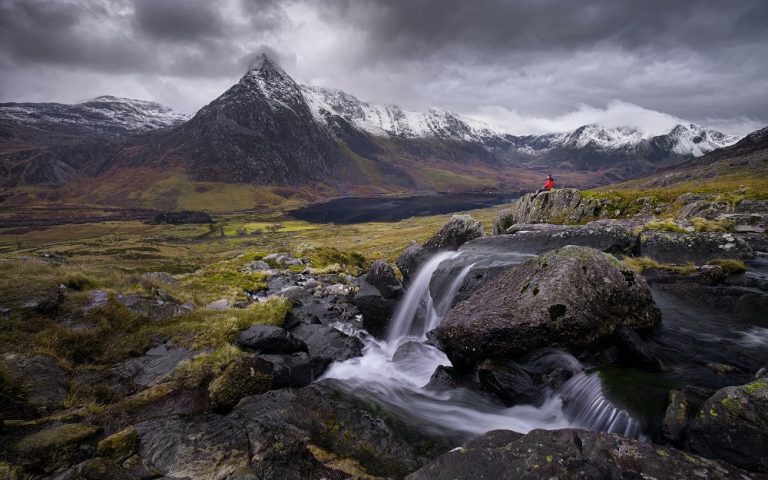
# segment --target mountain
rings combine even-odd
[[[38,144],[55,145],[99,138],[131,137],[181,124],[190,118],[158,103],[110,96],[101,96],[82,103],[71,105],[56,103],[8,103],[0,104],[0,137],[4,148],[14,144],[20,146],[30,142]]]
[[[733,143],[737,138],[685,122],[658,136],[635,129],[586,125],[572,131],[537,135],[516,136],[437,107],[423,112],[407,111],[397,106],[368,103],[337,89],[300,85],[265,55],[235,84],[189,119],[155,103],[104,96],[76,105],[49,104],[0,104],[0,197],[31,203],[40,198],[138,206],[179,207],[182,198],[211,198],[215,190],[217,203],[225,207],[231,203],[224,200],[242,185],[249,185],[257,205],[265,188],[271,204],[289,199],[301,191],[305,198],[315,199],[341,195],[425,191],[514,191],[536,187],[545,173],[553,173],[561,185],[584,187],[640,176]]]

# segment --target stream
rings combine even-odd
[[[410,285],[392,320],[385,340],[377,339],[346,324],[334,325],[347,333],[360,336],[365,343],[364,356],[333,364],[323,377],[341,380],[338,384],[349,393],[377,404],[390,413],[425,432],[451,440],[458,444],[490,430],[509,429],[523,433],[539,428],[550,429],[573,427],[612,432],[646,441],[658,438],[669,391],[687,384],[715,390],[733,382],[733,377],[724,377],[706,367],[706,363],[725,363],[744,370],[743,384],[752,378],[746,373],[758,366],[768,364],[768,327],[746,323],[735,314],[724,313],[653,286],[651,293],[662,311],[662,326],[648,339],[659,353],[665,368],[659,373],[624,367],[584,364],[569,353],[557,350],[544,351],[527,363],[525,368],[554,365],[573,373],[558,389],[546,390],[543,400],[536,404],[507,407],[494,397],[479,390],[460,387],[444,390],[429,388],[430,378],[439,366],[451,366],[444,352],[425,342],[429,331],[436,327],[449,310],[456,294],[467,274],[475,267],[502,267],[519,263],[532,256],[515,252],[475,251],[439,252],[422,266]],[[758,260],[752,264],[747,275],[767,275],[768,263]]]

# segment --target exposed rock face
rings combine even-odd
[[[292,388],[299,388],[308,385],[317,379],[325,370],[331,361],[326,358],[318,357],[311,357],[306,353],[300,352],[288,355],[260,355],[259,358],[272,364],[272,388],[276,389],[289,387]]]
[[[42,413],[48,412],[57,406],[64,400],[67,391],[65,374],[53,358],[42,355],[26,355],[11,353],[7,353],[0,358],[0,363],[8,374],[13,383],[17,385],[26,398],[28,404]]]
[[[588,246],[605,252],[628,255],[636,255],[640,253],[639,236],[633,231],[634,225],[629,222],[619,222],[611,220],[602,220],[591,222],[582,226],[575,226],[540,224],[516,224],[508,228],[501,234],[474,240],[464,245],[461,251],[470,251],[491,248],[499,250],[538,254],[568,245]]]
[[[237,342],[238,346],[264,354],[289,354],[299,352],[308,352],[307,347],[305,343],[299,340],[286,330],[280,327],[264,325],[253,325],[239,333]]]
[[[692,262],[698,265],[717,258],[749,259],[754,257],[754,252],[747,242],[731,233],[681,233],[647,230],[641,236],[641,254],[660,262],[671,263],[681,263]]]
[[[121,467],[113,461],[103,458],[97,457],[85,461],[53,477],[53,480],[102,480],[106,479],[115,480],[138,480],[139,478],[127,472]]]
[[[170,478],[215,479],[236,478],[249,472],[249,444],[247,436],[240,425],[220,416],[212,414],[192,417],[169,417],[140,423],[135,426],[139,436],[139,454],[148,468]]]
[[[476,371],[480,382],[483,387],[498,397],[508,405],[514,405],[520,403],[534,403],[537,399],[539,392],[530,375],[513,362],[498,360],[487,360],[478,365]]]
[[[385,333],[389,322],[397,307],[398,302],[403,293],[402,285],[395,275],[394,271],[385,261],[377,260],[373,264],[365,276],[354,299],[354,303],[363,315],[363,325],[368,332],[375,336],[380,336]]]
[[[301,324],[290,331],[295,337],[301,340],[307,345],[310,356],[317,357],[331,361],[343,361],[354,357],[361,356],[362,352],[363,344],[359,338],[350,336],[330,326],[314,324],[308,325]]]
[[[715,479],[756,479],[765,477],[758,474],[752,474],[728,465],[692,456],[671,448],[635,441],[616,434],[569,429],[548,431],[536,429],[523,436],[513,432],[498,431],[490,432],[474,440],[462,448],[449,452],[430,464],[406,477],[407,480],[472,480],[481,478],[517,480],[551,478],[574,479],[635,479],[645,478],[685,480],[696,477]]]
[[[694,387],[686,387],[680,390],[672,390],[669,394],[669,402],[662,423],[662,433],[664,437],[677,447],[681,447],[684,443],[687,426],[701,408],[701,406],[708,397],[712,395],[711,391],[706,390]]]
[[[211,407],[216,411],[223,411],[233,408],[242,397],[265,392],[271,389],[273,365],[259,357],[244,356],[235,360],[226,367],[222,373],[211,382],[208,388]]]
[[[688,431],[687,447],[693,452],[708,458],[718,459],[748,470],[768,473],[768,406],[768,379],[762,378],[748,384],[724,388],[718,391],[702,405],[701,410],[691,422]]]
[[[455,250],[467,242],[484,236],[484,230],[480,222],[469,215],[454,215],[447,223],[422,246],[412,242],[401,254],[396,263],[402,274],[406,285],[424,261],[436,252],[443,250]]]
[[[564,189],[555,189],[537,194],[533,193],[527,194],[520,198],[508,208],[500,211],[493,223],[493,235],[498,235],[504,233],[511,226],[515,224],[525,224],[548,223],[554,224],[567,223],[578,223],[588,219],[594,219],[598,217],[602,208],[601,200],[590,198],[582,198],[578,189],[566,188]]]
[[[337,389],[338,383],[331,381],[321,381],[302,389],[290,389],[274,390],[261,395],[249,397],[240,402],[228,418],[247,429],[250,438],[258,442],[271,432],[285,432],[291,430],[303,433],[309,441],[344,458],[354,459],[365,465],[369,475],[385,477],[401,478],[447,450],[447,446],[438,440],[427,436],[413,427],[391,417],[383,421],[371,404],[357,399]],[[268,441],[264,441],[264,446],[269,447]]]
[[[653,301],[650,290],[642,276],[628,269],[611,256],[597,250],[585,247],[567,246],[516,266],[497,276],[468,299],[455,306],[434,333],[455,367],[467,368],[486,358],[515,357],[544,347],[563,348],[579,351],[595,345],[611,336],[617,326],[624,325],[643,330],[653,328],[660,322],[660,311]]]

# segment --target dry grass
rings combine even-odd
[[[694,217],[691,221],[696,232],[729,232],[734,230],[735,224],[731,221],[726,219],[720,220],[710,220],[699,217]]]
[[[688,233],[685,229],[676,223],[671,219],[666,219],[662,220],[653,220],[648,222],[643,228],[644,230],[648,230],[665,231],[677,233]]]
[[[692,263],[682,265],[661,263],[647,257],[624,257],[621,261],[629,268],[638,273],[642,273],[646,270],[653,269],[658,269],[672,271],[678,273],[696,273],[696,266]]]

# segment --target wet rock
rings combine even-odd
[[[407,286],[411,278],[415,275],[419,268],[427,259],[431,253],[422,246],[413,241],[412,241],[400,255],[396,261],[396,264],[402,275],[404,284]]]
[[[739,368],[734,366],[720,363],[710,362],[704,366],[719,375],[723,375],[738,374],[743,373]]]
[[[499,212],[493,223],[493,235],[498,235],[503,233],[511,226],[515,224],[527,224],[546,223],[550,224],[571,223],[578,223],[588,219],[596,219],[602,211],[602,204],[600,200],[589,198],[582,198],[579,190],[568,188],[542,192],[538,194],[532,193],[525,195],[513,203],[510,207]]]
[[[439,365],[430,378],[429,382],[424,387],[425,389],[435,391],[448,391],[465,386],[467,382],[465,381],[464,376],[451,367]]]
[[[380,416],[381,410],[374,407],[370,401],[358,399],[344,392],[342,382],[323,380],[301,389],[281,389],[243,399],[227,418],[247,429],[251,438],[260,439],[266,429],[272,432],[281,432],[293,429],[303,432],[311,442],[342,458],[354,459],[366,467],[368,474],[375,476],[401,478],[449,448],[439,440],[428,436],[415,425],[409,425],[390,416],[385,422]]]
[[[363,342],[358,338],[348,335],[332,327],[324,325],[306,325],[302,324],[294,328],[291,332],[295,337],[301,340],[307,345],[310,356],[325,359],[332,361],[342,361],[362,355]]]
[[[768,379],[759,379],[745,385],[728,387],[719,390],[703,404],[701,410],[691,422],[688,429],[687,446],[689,450],[704,457],[722,460],[736,466],[749,470],[761,472],[768,472],[768,407]]]
[[[641,236],[641,254],[659,262],[680,264],[690,262],[700,265],[712,260],[720,258],[743,259],[754,258],[754,253],[750,245],[741,238],[731,233],[682,233],[646,230]]]
[[[250,432],[252,456],[252,467],[257,479],[296,480],[314,479],[339,480],[350,478],[347,474],[327,467],[318,461],[309,448],[310,442],[309,436],[304,432],[293,427],[286,428],[262,427],[252,426]]]
[[[669,403],[662,421],[662,435],[675,446],[682,447],[686,437],[686,430],[690,421],[695,417],[696,413],[700,410],[703,403],[711,396],[713,392],[705,389],[687,386],[680,390],[672,390],[669,394]]]
[[[363,276],[360,288],[354,298],[354,303],[361,313],[364,327],[371,334],[378,337],[383,336],[396,309],[403,292],[402,284],[396,277],[393,269],[385,261],[377,260],[372,265],[368,272]]]
[[[249,356],[243,356],[233,361],[210,383],[208,390],[211,406],[216,411],[226,411],[235,406],[240,399],[246,396],[266,392],[272,387],[272,380],[273,365],[261,358]]]
[[[484,236],[483,228],[480,222],[469,215],[454,215],[445,225],[422,246],[412,242],[401,254],[396,262],[403,276],[403,281],[406,286],[420,266],[433,254],[442,250],[455,250],[467,242]]]
[[[176,282],[176,280],[171,274],[164,272],[150,272],[142,274],[141,278],[146,281],[157,284],[172,284]]]
[[[113,461],[106,459],[97,457],[85,461],[53,477],[53,480],[138,480],[140,478],[127,472],[119,465]]]
[[[21,457],[26,458],[38,458],[50,460],[51,456],[56,455],[57,451],[62,452],[67,447],[75,445],[92,437],[101,432],[101,427],[82,423],[71,423],[45,429],[23,437],[16,442],[13,447],[14,452]],[[48,462],[43,461],[44,464]]]
[[[635,223],[626,221],[606,220],[599,220],[582,225],[517,224],[511,226],[494,236],[475,240],[463,246],[462,251],[472,251],[492,249],[498,251],[538,254],[557,249],[567,245],[587,246],[609,253],[629,255],[636,255],[640,253],[639,235],[634,231]]]
[[[476,238],[483,237],[484,233],[482,225],[478,220],[469,215],[463,214],[453,215],[449,221],[434,235],[423,245],[426,250],[434,252],[444,250],[455,250],[465,243]]]
[[[264,354],[288,354],[298,352],[308,352],[307,347],[305,343],[299,340],[286,330],[280,327],[264,325],[254,325],[243,330],[239,333],[237,341],[238,346]]]
[[[67,379],[64,372],[53,358],[43,355],[27,355],[12,353],[7,353],[0,357],[0,363],[13,383],[21,392],[29,405],[41,413],[48,412],[58,407],[65,397],[67,392]]]
[[[242,476],[250,473],[249,462],[249,445],[247,435],[240,425],[218,415],[209,414],[191,417],[167,417],[140,423],[135,426],[139,436],[139,454],[148,469],[157,471],[162,475],[173,478],[208,479],[247,478]]]
[[[495,360],[487,360],[477,365],[476,372],[481,385],[488,391],[496,396],[509,406],[524,403],[535,403],[539,398],[539,391],[529,374],[518,365],[511,361]]]
[[[619,324],[643,330],[651,329],[659,323],[661,315],[651,296],[651,292],[642,276],[625,267],[612,256],[591,248],[568,246],[516,266],[497,276],[468,299],[456,305],[435,330],[435,336],[456,368],[469,369],[479,361],[489,358],[517,357],[544,347],[563,348],[579,351],[595,346],[610,337]]]
[[[166,344],[161,344],[150,348],[144,355],[126,361],[113,367],[112,371],[120,380],[131,384],[133,390],[145,388],[164,381],[180,362],[194,356],[197,352],[187,350],[187,349]]]
[[[138,433],[135,427],[131,426],[127,428],[111,435],[100,441],[97,445],[97,452],[104,457],[111,459],[117,462],[122,462],[135,453],[139,438]]]
[[[653,349],[652,345],[642,339],[635,330],[624,325],[620,325],[615,328],[613,336],[613,341],[619,348],[619,357],[622,363],[633,366],[638,366],[653,371],[662,371],[662,363],[660,359]]]
[[[330,364],[330,360],[319,357],[311,357],[308,353],[302,352],[285,355],[260,355],[259,358],[272,364],[272,389],[287,388],[298,388],[306,386],[318,379]]]
[[[493,432],[484,435],[462,448],[454,450],[440,457],[435,461],[406,477],[407,480],[472,480],[481,478],[496,479],[540,479],[544,478],[581,479],[636,479],[645,478],[685,480],[692,478],[731,479],[756,479],[761,477],[736,468],[710,460],[695,457],[674,449],[628,439],[617,434],[570,429],[557,430],[534,430],[523,436]]]

